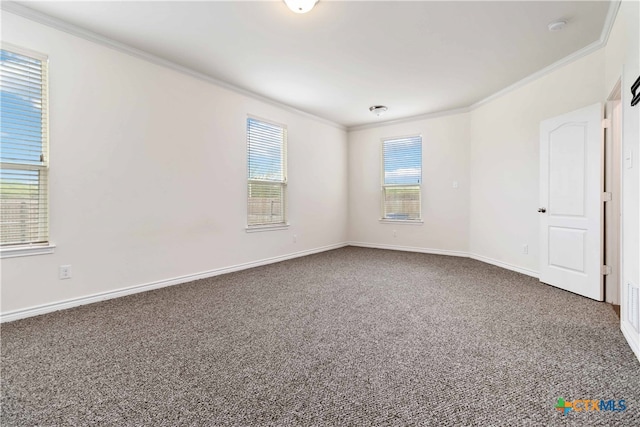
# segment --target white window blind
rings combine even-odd
[[[248,169],[248,216],[247,220],[249,226],[258,226],[281,225],[286,223],[286,127],[251,118],[247,118]]]
[[[421,192],[422,170],[422,140],[421,136],[406,137],[383,140],[383,219],[390,220],[421,220]]]
[[[48,177],[47,60],[46,56],[19,53],[10,50],[0,49],[0,127],[1,131],[0,146],[0,244],[5,247],[48,242]]]

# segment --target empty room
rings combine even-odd
[[[640,425],[640,1],[443,1],[240,0],[236,1],[1,1],[0,102],[0,424],[4,426],[395,426]]]

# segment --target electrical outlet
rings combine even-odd
[[[393,237],[397,237],[397,230],[393,230]]]
[[[459,184],[458,181],[453,181],[452,186],[452,188],[457,189],[459,188]]]
[[[522,248],[522,253],[524,254],[528,254],[528,244],[524,244]]]
[[[70,279],[71,277],[71,265],[63,265],[59,266],[59,279]]]
[[[296,243],[297,241],[297,236],[295,233],[293,236],[293,243]]]

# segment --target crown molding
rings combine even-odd
[[[598,40],[550,65],[498,91],[491,95],[476,102],[469,106],[470,110],[474,110],[481,106],[501,97],[528,84],[545,76],[589,54],[594,52],[603,47],[600,41]]]
[[[30,8],[12,1],[0,1],[0,8],[5,11],[84,39],[107,47],[143,60],[168,68],[231,91],[282,109],[295,114],[327,124],[338,129],[346,131],[346,126],[307,112],[229,83],[218,79],[212,76],[173,62],[102,35]]]
[[[460,108],[440,111],[402,118],[372,123],[357,125],[348,127],[348,132],[357,131],[368,129],[394,125],[403,123],[436,118],[438,117],[449,116],[465,113],[472,110],[468,107],[464,107]]]
[[[504,95],[524,86],[529,83],[546,75],[606,46],[609,36],[614,24],[616,16],[622,0],[613,0],[610,4],[600,37],[595,41],[581,49],[524,78],[509,86],[471,105],[469,109],[473,110]]]
[[[346,126],[296,108],[231,84],[208,75],[157,56],[48,15],[11,1],[0,1],[0,9],[9,12],[73,35],[108,47],[155,64],[163,66],[234,92],[280,108],[286,111],[300,115],[349,132],[399,124],[409,122],[465,113],[473,110],[521,87],[606,46],[622,0],[611,0],[600,37],[589,45],[514,83],[497,92],[466,107],[433,112],[402,118],[352,126]]]
[[[614,25],[622,0],[611,0],[606,18],[603,27],[599,41],[602,43],[603,47],[607,44],[609,37]]]
[[[489,96],[478,101],[466,107],[438,112],[434,112],[400,119],[373,123],[348,127],[348,132],[379,127],[401,123],[458,114],[465,112],[472,111],[479,107],[522,87],[529,83],[538,79],[546,75],[606,46],[622,1],[623,0],[611,0],[601,34],[599,39],[581,49],[522,79]]]

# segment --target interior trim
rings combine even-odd
[[[516,272],[535,278],[539,278],[539,274],[538,272],[484,256],[464,251],[451,250],[428,248],[402,246],[382,244],[351,241],[347,243],[351,246],[379,249],[394,250],[441,255],[464,257],[469,258]]]
[[[147,283],[81,297],[11,311],[0,314],[0,323],[4,323],[75,307],[166,287],[197,280],[252,268],[349,246],[430,254],[470,258],[533,277],[538,278],[537,272],[479,255],[463,251],[382,244],[350,241],[263,259],[259,260],[182,276]]]
[[[492,258],[477,254],[469,253],[469,258],[493,265],[516,272],[532,277],[539,279],[539,272],[525,268],[501,261]]]
[[[562,67],[606,46],[611,32],[622,0],[611,0],[601,34],[599,39],[579,50],[526,77],[503,89],[471,105],[469,108],[473,110],[508,93],[513,91]]]
[[[162,288],[188,282],[252,268],[327,251],[348,246],[345,242],[311,249],[240,264],[172,278],[128,287],[81,297],[11,311],[0,314],[0,323],[10,322],[21,319],[93,303]]]
[[[351,241],[347,243],[350,246],[377,249],[401,251],[410,252],[431,254],[461,257],[468,257],[468,252],[460,251],[451,250],[428,248],[405,246],[392,245],[372,243]]]
[[[1,9],[76,36],[111,48],[133,56],[174,70],[232,91],[283,109],[290,112],[325,123],[341,130],[354,131],[408,122],[458,114],[471,111],[493,100],[519,88],[593,52],[606,46],[610,34],[622,0],[611,0],[600,38],[592,43],[560,60],[469,106],[397,119],[347,127],[324,118],[307,112],[220,80],[208,75],[114,40],[11,1],[2,1],[0,5]]]
[[[4,11],[8,12],[81,38],[113,49],[135,57],[176,71],[234,92],[274,106],[295,114],[321,122],[341,130],[348,130],[345,126],[277,101],[218,79],[206,74],[168,60],[142,50],[120,42],[70,23],[35,10],[12,1],[1,1],[0,8]]]
[[[640,363],[640,349],[639,345],[637,341],[633,339],[633,335],[638,335],[628,323],[627,321],[623,320],[620,323],[620,329],[628,344],[631,348]]]
[[[49,254],[53,254],[57,245],[48,243],[47,244],[37,245],[39,244],[23,245],[12,247],[0,248],[0,259],[30,256]]]
[[[606,18],[603,27],[600,38],[600,42],[606,45],[608,41],[609,37],[614,25],[622,0],[611,0]]]
[[[429,113],[386,121],[365,124],[352,126],[348,128],[348,132],[357,131],[368,129],[377,128],[410,122],[425,120],[441,117],[463,114],[471,111],[471,107],[464,107],[460,108]]]

